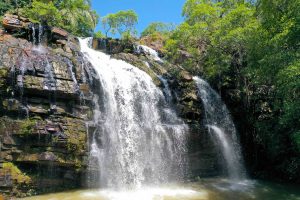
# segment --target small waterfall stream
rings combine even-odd
[[[94,122],[97,126],[96,130],[89,136],[93,138],[90,147],[90,158],[99,169],[99,180],[100,186],[112,188],[140,188],[140,187],[183,180],[182,179],[187,168],[185,155],[187,151],[186,142],[187,126],[176,115],[171,109],[164,97],[162,91],[154,85],[150,76],[137,68],[123,61],[112,59],[107,55],[89,48],[89,39],[80,39],[81,49],[84,54],[94,67],[100,78],[99,99],[95,98],[95,104],[99,104],[99,107],[95,109]]]
[[[230,179],[241,180],[246,178],[240,146],[237,137],[236,133],[236,129],[226,106],[221,99],[221,98],[210,86],[207,82],[202,79],[198,77],[193,77],[198,87],[199,95],[202,100],[205,110],[206,124],[210,133],[216,144],[221,150],[225,161],[225,166],[227,169],[227,173]]]
[[[159,56],[158,52],[151,48],[147,46],[143,45],[138,45],[136,48],[136,52],[139,53],[143,53],[147,54],[154,60],[159,62],[163,62],[163,61]]]

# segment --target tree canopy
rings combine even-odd
[[[17,12],[21,15],[30,18],[31,21],[44,24],[44,25],[57,26],[62,28],[76,35],[81,36],[91,36],[95,27],[98,22],[98,15],[91,8],[90,2],[86,0],[6,0],[6,2],[0,3],[0,12],[2,15],[6,12]]]
[[[170,23],[156,22],[152,22],[154,23],[149,24],[144,30],[141,34],[141,38],[142,37],[150,35],[157,33],[164,34],[168,34],[175,29],[175,25]]]
[[[300,75],[300,56],[299,52],[300,44],[300,1],[271,0],[246,1],[242,0],[187,0],[183,9],[184,22],[178,26],[166,42],[165,48],[170,60],[176,62],[181,55],[179,49],[190,53],[191,58],[183,60],[181,65],[194,74],[200,74],[209,80],[220,92],[228,90],[236,92],[230,94],[241,100],[248,127],[254,127],[247,137],[251,137],[254,142],[268,154],[268,159],[261,158],[263,162],[268,162],[274,164],[274,170],[282,174],[289,179],[296,179],[300,177],[295,174],[300,171],[300,160],[299,156],[300,150]]]
[[[132,10],[128,10],[126,11],[120,11],[116,13],[112,14],[109,14],[101,19],[103,28],[105,29],[105,34],[107,37],[109,33],[113,35],[114,35],[118,32],[121,36],[122,35],[127,32],[127,33],[131,34],[135,34],[135,25],[136,25],[138,21],[138,17],[136,13]]]

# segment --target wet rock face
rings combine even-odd
[[[92,90],[97,81],[97,76],[88,62],[84,60],[77,40],[62,30],[53,30],[54,36],[48,45],[34,45],[32,41],[14,37],[10,33],[12,26],[15,32],[19,30],[17,25],[8,20],[5,26],[8,30],[0,32],[0,163],[0,193],[20,197],[37,193],[69,189],[81,186],[84,182],[82,178],[86,170],[87,150],[87,128],[85,123],[92,118]]]

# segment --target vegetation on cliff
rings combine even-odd
[[[299,16],[300,6],[300,1],[268,0],[260,0],[254,3],[241,0],[212,1],[208,0],[187,0],[183,9],[184,22],[177,27],[165,42],[165,48],[168,58],[174,62],[178,62],[189,71],[195,74],[201,74],[211,82],[222,94],[227,101],[236,111],[236,118],[241,116],[239,125],[248,159],[252,164],[254,171],[260,170],[276,173],[281,179],[299,180],[300,164],[299,150],[300,138],[300,83],[299,46],[300,20]],[[179,59],[183,56],[182,52],[190,56],[186,59]]]
[[[98,22],[98,16],[95,11],[91,9],[90,1],[82,0],[16,0],[8,0],[8,1],[0,3],[0,16],[7,12],[12,12],[17,14],[21,16],[27,17],[33,22],[40,23],[44,25],[54,26],[58,26],[70,32],[75,35],[79,36],[83,36],[87,37],[92,35],[95,27]]]

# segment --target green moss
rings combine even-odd
[[[20,128],[20,132],[18,133],[25,135],[33,134],[31,133],[33,132],[35,127],[36,127],[36,120],[30,119],[26,119],[28,120],[25,120],[21,123]]]
[[[8,73],[8,69],[3,67],[0,67],[0,77],[2,78],[7,77]]]
[[[10,172],[12,179],[16,181],[18,183],[25,183],[27,184],[31,182],[31,178],[24,173],[16,166],[12,163],[8,162],[9,163],[3,163],[3,168],[6,172],[6,170]]]
[[[4,87],[5,85],[6,78],[8,74],[8,70],[6,68],[0,67],[0,88]]]
[[[67,143],[67,147],[68,151],[73,152],[78,155],[79,154],[83,151],[85,150],[86,144],[86,137],[85,133],[83,133],[79,132],[79,133],[75,135],[77,136],[72,135],[72,136],[68,138]]]

